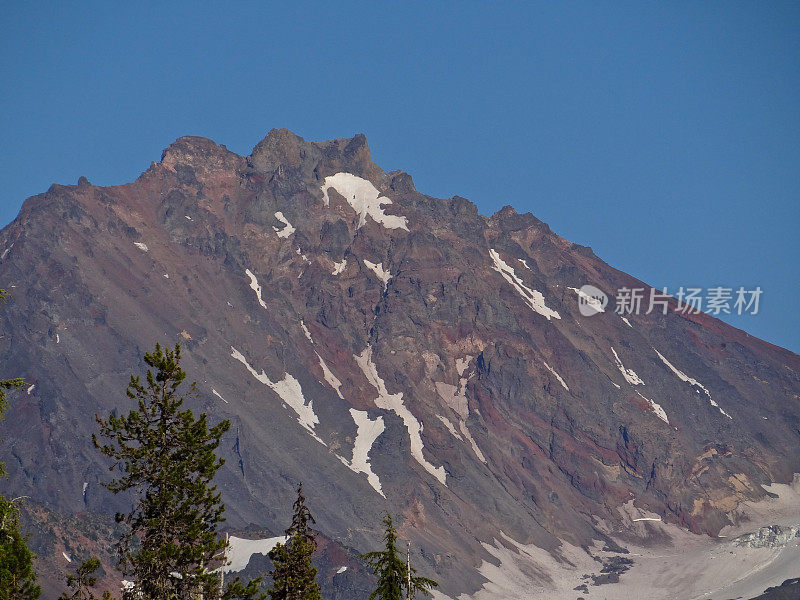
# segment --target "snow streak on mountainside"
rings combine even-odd
[[[767,501],[766,486],[789,483],[800,472],[800,358],[706,316],[677,313],[671,300],[667,314],[617,316],[611,305],[586,318],[578,308],[581,287],[592,284],[613,299],[617,289],[647,286],[605,264],[591,250],[562,239],[533,216],[505,207],[488,218],[462,197],[433,198],[417,191],[410,174],[384,171],[372,161],[365,136],[309,143],[286,130],[274,130],[244,158],[205,138],[182,137],[169,147],[135,182],[113,187],[97,187],[82,178],[27,200],[18,217],[0,233],[0,286],[13,293],[4,309],[0,352],[6,372],[30,384],[14,397],[7,421],[0,424],[9,495],[30,497],[55,538],[36,539],[46,572],[64,570],[63,551],[73,558],[102,550],[76,523],[113,523],[104,519],[127,507],[131,499],[107,493],[108,466],[90,444],[95,425],[87,416],[131,408],[124,391],[130,374],[143,372],[142,356],[156,344],[181,343],[188,378],[197,380],[199,397],[186,400],[195,411],[232,422],[220,448],[224,463],[217,480],[226,505],[237,569],[263,570],[268,545],[284,533],[297,484],[302,482],[322,540],[318,558],[326,598],[366,599],[371,581],[357,555],[379,545],[382,512],[391,510],[421,572],[442,582],[440,594],[452,598],[557,597],[567,560],[581,570],[567,593],[592,597],[609,572],[635,581],[648,556],[623,553],[624,546],[653,548],[669,539],[713,540],[739,520],[746,507]],[[585,573],[591,594],[574,590]]]

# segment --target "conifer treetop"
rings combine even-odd
[[[374,574],[378,576],[377,588],[370,595],[369,600],[405,600],[415,597],[419,593],[426,597],[430,594],[432,588],[438,587],[438,583],[434,580],[416,575],[416,569],[408,565],[401,555],[397,544],[398,538],[391,514],[386,511],[383,522],[385,528],[384,535],[384,550],[365,553],[362,557]]]
[[[290,537],[297,536],[302,536],[309,540],[316,546],[314,536],[310,529],[309,524],[317,524],[309,508],[305,505],[306,500],[302,490],[302,481],[297,488],[297,498],[293,505],[293,516],[291,525],[285,532],[286,536]]]

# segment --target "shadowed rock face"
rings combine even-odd
[[[142,356],[157,342],[184,345],[186,371],[198,382],[199,395],[189,406],[233,423],[220,451],[227,461],[219,476],[231,529],[279,533],[287,526],[294,487],[301,480],[326,542],[321,577],[330,595],[361,597],[356,553],[376,546],[381,511],[396,513],[402,536],[412,540],[419,570],[440,580],[448,595],[474,591],[485,581],[474,569],[487,556],[481,544],[504,535],[557,552],[561,538],[579,546],[607,538],[596,525],[620,523],[618,507],[628,502],[696,532],[717,534],[741,501],[763,498],[762,483],[789,481],[800,468],[800,358],[705,315],[654,314],[628,317],[630,325],[610,310],[590,318],[579,315],[576,289],[589,282],[613,297],[618,288],[645,285],[599,260],[590,250],[562,239],[536,218],[507,207],[487,218],[464,198],[438,199],[417,192],[408,173],[385,173],[372,162],[365,136],[319,143],[305,141],[286,130],[274,130],[244,158],[204,138],[182,137],[133,183],[101,189],[83,179],[78,186],[59,186],[26,201],[18,217],[0,233],[0,284],[14,295],[2,313],[4,335],[0,340],[4,375],[23,376],[35,386],[17,396],[2,428],[2,450],[11,477],[3,485],[11,495],[28,495],[46,510],[62,514],[114,512],[128,507],[129,499],[110,495],[98,483],[108,478],[107,465],[91,446],[95,414],[132,408],[123,391],[130,373],[144,371]]]

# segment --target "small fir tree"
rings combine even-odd
[[[385,546],[383,550],[367,553],[362,556],[373,573],[378,576],[377,588],[369,595],[369,600],[405,600],[409,598],[415,598],[417,593],[421,593],[426,597],[430,594],[430,590],[439,585],[434,580],[416,575],[416,569],[407,564],[400,553],[397,544],[397,534],[391,515],[387,512],[383,520],[385,528],[384,539]]]
[[[96,573],[102,564],[98,558],[90,558],[79,565],[76,569],[75,574],[67,574],[67,585],[72,591],[62,593],[58,600],[115,600],[108,591],[104,592],[102,596],[98,598],[93,594],[92,589],[96,584],[98,580]]]
[[[280,543],[268,553],[273,563],[272,577],[273,585],[269,592],[271,600],[321,600],[320,588],[316,580],[317,570],[310,561],[316,549],[316,542],[310,528],[310,524],[315,524],[314,518],[306,505],[301,483],[298,489],[298,497],[293,506],[294,512],[291,526],[286,531],[287,541],[284,545]]]

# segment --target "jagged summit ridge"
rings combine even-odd
[[[9,461],[11,491],[40,498],[44,508],[61,514],[112,514],[126,501],[102,490],[105,466],[91,449],[92,424],[83,415],[127,408],[123,385],[155,341],[184,344],[187,370],[199,383],[199,409],[234,422],[219,480],[235,533],[254,525],[268,541],[284,529],[277,511],[302,479],[331,549],[324,560],[369,548],[379,535],[373,528],[383,510],[392,510],[419,552],[419,567],[443,581],[447,595],[471,594],[485,585],[490,556],[534,548],[558,554],[560,548],[615,544],[614,535],[646,537],[642,524],[625,517],[628,506],[668,525],[714,536],[735,521],[739,505],[767,497],[762,485],[789,481],[800,468],[800,446],[793,423],[800,419],[800,359],[704,315],[662,314],[620,316],[609,310],[587,319],[578,311],[578,289],[589,282],[612,296],[615,289],[644,285],[552,232],[545,223],[507,207],[486,218],[465,198],[437,199],[416,191],[410,175],[374,165],[365,136],[309,143],[287,130],[273,130],[244,158],[205,138],[182,136],[136,182],[107,188],[90,185],[57,186],[25,203],[19,217],[0,233],[0,282],[15,295],[6,310],[0,350],[8,370],[36,383],[15,405],[0,436],[17,461]]]

